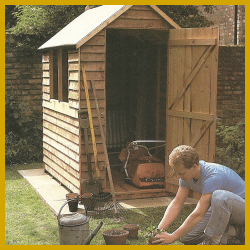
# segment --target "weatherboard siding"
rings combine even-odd
[[[171,25],[167,23],[164,19],[149,6],[139,5],[135,5],[128,10],[124,13],[118,18],[106,27],[108,28],[135,29],[158,29],[167,30],[171,28]]]
[[[45,170],[55,177],[60,182],[73,192],[80,192],[80,178],[79,159],[80,161],[79,152],[79,123],[78,118],[79,98],[78,69],[79,69],[78,50],[70,50],[68,53],[68,88],[69,86],[68,102],[62,102],[50,98],[49,58],[49,53],[44,55],[42,60],[43,66],[43,113],[43,149],[44,157],[43,159]]]
[[[84,66],[89,89],[90,89],[90,80],[92,80],[96,90],[96,94],[101,115],[101,117],[104,133],[105,135],[106,113],[105,86],[106,55],[106,30],[104,29],[97,34],[86,43],[80,47],[81,83],[80,106],[81,109],[87,109],[86,99],[83,82],[82,69]],[[102,182],[103,187],[106,187],[106,172],[104,159],[104,151],[102,143],[100,130],[99,126],[93,93],[91,90],[89,90],[90,98],[91,108],[93,119],[93,123],[96,139],[98,160]],[[82,129],[81,146],[81,179],[88,179],[88,170],[86,154],[85,146],[85,142]],[[93,147],[90,133],[89,131],[89,136],[90,150],[92,169],[95,178],[95,172],[94,158]]]

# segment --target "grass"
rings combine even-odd
[[[51,245],[58,244],[58,231],[56,218],[40,198],[39,196],[29,184],[17,171],[17,170],[33,168],[41,168],[43,164],[30,164],[26,165],[7,166],[5,170],[5,245]]]
[[[162,218],[166,208],[164,207],[154,207],[150,208],[136,209],[131,209],[125,212],[123,220],[119,221],[120,222],[115,222],[113,218],[105,218],[105,220],[102,218],[97,218],[97,216],[91,218],[90,225],[93,230],[99,222],[103,221],[104,223],[100,231],[103,231],[107,229],[116,229],[114,228],[122,229],[124,224],[133,224],[131,223],[139,224],[138,239],[127,239],[126,244],[131,245],[147,245],[147,235],[152,229],[152,228],[156,227]],[[185,219],[193,209],[190,205],[189,207],[185,207],[182,211],[181,215],[175,223],[169,228],[168,232],[173,232]],[[91,244],[97,244],[95,245],[105,244],[105,243],[100,232],[92,241]],[[177,241],[172,244],[175,245],[179,245],[183,243]]]
[[[41,163],[35,163],[33,164],[6,166],[5,171],[5,245],[59,245],[59,233],[56,216],[55,216],[25,179],[18,173],[18,170],[43,168]],[[102,220],[103,226],[92,241],[90,245],[104,245],[105,243],[101,232],[107,229],[121,228],[126,224],[135,223],[139,225],[138,239],[128,239],[126,244],[131,245],[143,245],[147,244],[146,234],[154,227],[156,227],[161,219],[165,210],[165,207],[155,207],[151,208],[135,209],[123,211],[122,216],[123,219],[118,222],[115,221],[112,216],[105,217],[98,215],[90,217],[90,227],[92,231]],[[183,209],[181,214],[174,224],[169,228],[169,232],[174,231],[185,219],[193,209],[193,207],[186,206]],[[172,244],[182,244],[177,241]]]

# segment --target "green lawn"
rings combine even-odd
[[[36,163],[32,164],[18,165],[10,166],[6,166],[5,171],[5,245],[59,245],[59,232],[58,230],[57,219],[35,191],[29,184],[17,171],[17,170],[42,168],[42,163]],[[91,217],[90,222],[90,226],[92,230],[95,228],[98,223],[102,221],[104,224],[94,239],[92,240],[91,245],[101,245],[106,244],[101,233],[101,232],[107,229],[118,228],[122,228],[124,224],[133,223],[139,224],[140,228],[139,227],[138,239],[127,240],[126,244],[133,245],[143,245],[147,244],[146,234],[150,228],[157,226],[162,217],[166,207],[153,207],[155,208],[150,208],[126,210],[122,215],[123,219],[117,223],[112,217],[106,218],[99,216]],[[169,230],[170,232],[176,229],[193,209],[193,207],[186,206],[183,210],[178,220],[173,224]],[[173,244],[182,244],[178,241]]]
[[[28,164],[26,165],[7,166],[5,172],[5,245],[51,245],[58,244],[58,231],[56,218],[43,202],[39,196],[29,184],[16,170],[35,168],[41,168],[43,164]]]

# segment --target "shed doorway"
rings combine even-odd
[[[106,99],[107,121],[107,148],[126,147],[126,143],[135,140],[151,140],[156,139],[156,122],[159,117],[156,120],[157,108],[157,92],[160,84],[159,79],[159,55],[159,49],[162,43],[161,39],[163,40],[161,31],[138,30],[129,30],[107,29],[106,74]],[[168,67],[165,65],[165,72]],[[166,86],[166,77],[164,83]],[[164,138],[157,138],[158,139],[166,139]],[[159,34],[157,36],[153,33]]]
[[[129,30],[107,29],[106,52],[106,140],[114,184],[121,183],[124,176],[120,171],[122,164],[119,160],[119,154],[124,147],[130,142],[136,140],[153,140],[158,139],[165,140],[165,116],[160,119],[159,112],[160,96],[167,96],[161,92],[166,90],[167,75],[160,72],[163,68],[165,73],[167,68],[166,63],[166,44],[164,44],[168,32],[143,30]],[[160,139],[159,135],[159,121],[162,119],[164,126],[160,128],[164,130]],[[165,150],[164,147],[160,155],[164,163]],[[165,107],[165,99],[163,105]],[[165,114],[165,110],[161,114]],[[122,186],[126,186],[125,182]]]

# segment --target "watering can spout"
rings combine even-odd
[[[104,222],[100,222],[98,225],[90,234],[83,242],[82,245],[89,245],[92,240],[100,229],[102,227],[103,223]]]

